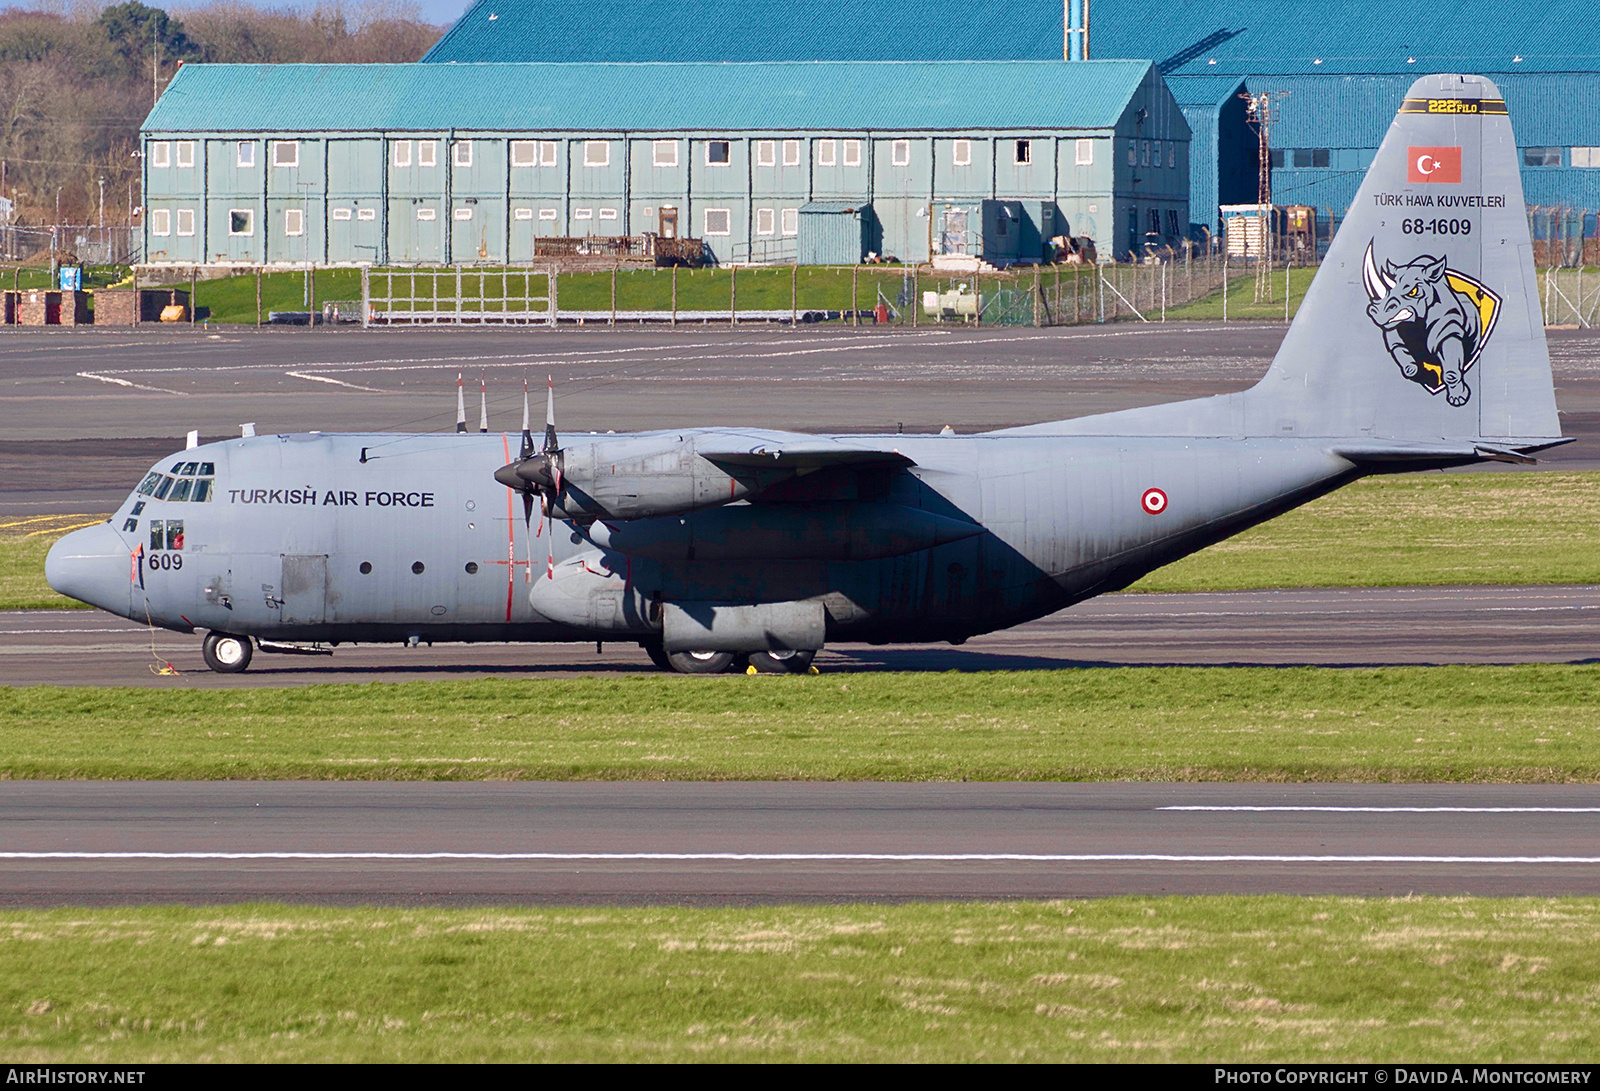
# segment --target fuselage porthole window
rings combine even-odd
[[[425,569],[424,563],[419,560],[413,563],[411,567],[413,573],[419,575],[423,573]]]
[[[465,572],[468,574],[476,574],[479,569],[478,563],[468,561],[465,566]]]
[[[371,573],[373,569],[372,563],[363,561],[360,565],[358,569],[361,574],[366,575]]]

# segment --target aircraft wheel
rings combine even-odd
[[[642,641],[640,646],[646,653],[654,665],[661,670],[670,670],[674,669],[669,657],[660,641]]]
[[[667,653],[667,658],[671,669],[681,673],[692,674],[712,674],[725,672],[734,662],[734,653],[717,651],[687,651]]]
[[[205,663],[212,671],[222,673],[240,673],[247,669],[253,654],[253,645],[249,638],[214,631],[207,634],[203,641],[202,652]]]
[[[748,655],[749,663],[758,673],[779,674],[804,674],[809,671],[816,652],[811,650],[788,650],[752,652]]]

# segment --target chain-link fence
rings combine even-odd
[[[1527,210],[1535,265],[1540,268],[1569,268],[1600,265],[1600,219],[1594,210],[1562,206],[1529,206]]]
[[[142,261],[142,229],[137,227],[72,225],[38,226],[0,225],[0,262],[30,265],[132,265]]]

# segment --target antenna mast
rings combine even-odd
[[[1257,237],[1259,242],[1254,293],[1255,303],[1272,302],[1271,271],[1275,233],[1272,228],[1273,203],[1272,196],[1269,134],[1271,123],[1278,120],[1278,101],[1290,94],[1286,90],[1243,94],[1238,96],[1246,101],[1247,122],[1256,128],[1258,135],[1258,196]]]

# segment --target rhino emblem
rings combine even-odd
[[[1370,240],[1362,268],[1363,285],[1371,301],[1366,312],[1383,333],[1385,345],[1404,376],[1435,395],[1443,390],[1450,405],[1465,405],[1472,395],[1465,378],[1480,357],[1499,316],[1501,298],[1478,281],[1447,266],[1447,258],[1422,255],[1400,267],[1388,260],[1378,267]]]

